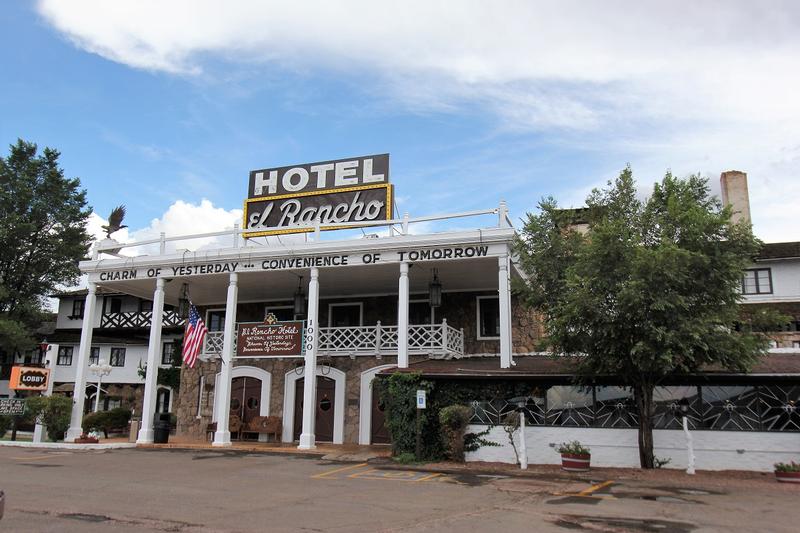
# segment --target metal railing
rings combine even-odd
[[[152,311],[141,311],[137,312],[128,312],[108,313],[102,314],[100,327],[105,328],[145,328],[150,327],[152,319]],[[164,311],[162,319],[162,326],[167,327],[182,327],[184,324],[184,319],[179,316],[177,312],[173,311]]]
[[[318,356],[348,356],[395,355],[398,349],[398,326],[384,326],[379,322],[373,326],[335,327],[320,327]],[[456,329],[444,321],[440,324],[408,325],[408,349],[410,354],[445,358],[464,355],[464,336],[463,329]],[[202,353],[206,355],[216,355],[222,353],[224,336],[222,331],[207,332]]]
[[[499,206],[491,209],[425,216],[411,218],[407,212],[401,218],[385,220],[371,221],[345,222],[325,224],[318,220],[311,224],[304,224],[289,226],[293,229],[314,232],[314,241],[318,241],[322,230],[331,229],[354,229],[368,227],[389,227],[391,234],[408,235],[411,224],[487,215],[494,215],[498,217],[497,228],[513,228],[513,223],[508,214],[508,209],[505,201],[501,201]],[[167,237],[165,233],[161,232],[159,238],[143,240],[129,243],[105,242],[96,242],[92,250],[92,259],[97,261],[100,253],[107,253],[121,258],[118,254],[121,249],[155,244],[159,244],[159,254],[166,254],[166,244],[170,242],[229,236],[231,240],[232,248],[247,247],[247,234],[261,232],[272,229],[287,229],[286,227],[276,228],[261,228],[250,230],[243,228],[237,223],[232,230],[226,230],[196,234]]]

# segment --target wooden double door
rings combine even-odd
[[[317,384],[315,418],[315,440],[319,442],[332,442],[334,431],[335,391],[335,383],[333,379],[322,376],[317,376]],[[302,431],[303,401],[304,378],[300,378],[296,382],[294,417],[294,440],[298,440]]]
[[[241,421],[244,428],[252,419],[260,415],[261,405],[262,380],[251,377],[238,377],[232,379],[231,386],[231,392],[230,415],[238,417]]]

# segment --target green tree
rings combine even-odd
[[[709,194],[707,181],[695,175],[681,180],[668,173],[646,200],[638,200],[632,171],[628,166],[605,190],[594,190],[587,199],[587,210],[561,210],[552,197],[541,201],[539,214],[529,214],[515,248],[528,279],[515,285],[525,302],[543,314],[551,350],[558,354],[576,354],[576,380],[583,384],[600,375],[619,376],[633,391],[638,414],[640,463],[643,468],[654,468],[652,423],[654,389],[666,376],[697,371],[707,365],[716,364],[735,371],[747,371],[767,347],[766,338],[749,327],[736,332],[733,326],[739,319],[741,273],[757,253],[760,245],[747,223],[732,224],[730,210]]]
[[[35,144],[19,140],[10,149],[9,156],[0,159],[0,351],[11,353],[32,347],[35,342],[31,334],[40,321],[45,297],[59,285],[74,284],[79,277],[78,262],[86,256],[91,238],[86,231],[86,222],[91,210],[86,204],[86,192],[80,188],[80,180],[66,178],[58,164],[59,152],[46,147],[39,155]]]

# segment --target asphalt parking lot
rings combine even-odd
[[[525,478],[418,470],[410,471],[388,469],[368,463],[334,463],[317,457],[228,451],[135,449],[98,451],[41,450],[0,447],[0,489],[6,492],[5,516],[0,522],[0,531],[50,532],[139,531],[203,532],[212,531],[494,531],[630,531],[682,533],[710,531],[796,531],[800,521],[799,488],[765,481],[710,488],[697,483],[655,483],[651,480],[583,479],[561,474],[543,474]]]

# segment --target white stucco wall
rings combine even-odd
[[[800,301],[800,259],[784,259],[780,260],[761,261],[750,268],[771,268],[773,290],[772,294],[753,295],[745,295],[744,301],[749,303],[766,302],[779,302]]]
[[[734,469],[739,470],[772,471],[774,463],[780,461],[800,460],[800,433],[737,432],[733,431],[692,431],[697,469],[716,470]],[[528,460],[530,464],[560,464],[560,456],[554,449],[558,443],[577,440],[591,449],[591,465],[602,467],[639,467],[637,433],[635,429],[543,427],[526,427]],[[658,458],[670,458],[670,463],[664,467],[684,469],[688,466],[685,434],[679,430],[654,430],[655,454]],[[486,438],[502,446],[485,446],[476,451],[467,454],[467,461],[482,461],[512,463],[516,462],[506,434],[501,427],[494,427]],[[487,426],[470,426],[469,431],[476,432],[483,431]]]
[[[117,343],[119,344],[92,344],[92,346],[100,348],[100,360],[109,363],[111,347],[126,347],[125,367],[114,367],[108,376],[103,377],[103,383],[118,383],[137,384],[144,383],[143,379],[139,377],[138,370],[140,363],[143,367],[147,360],[147,345]],[[74,382],[77,369],[78,353],[78,345],[62,344],[62,346],[73,346],[73,353],[72,364],[68,366],[56,364],[54,372],[54,382]],[[175,335],[162,336],[161,346],[163,350],[163,344],[174,340]],[[88,384],[96,382],[96,376],[89,371],[86,375]],[[57,358],[57,351],[51,356]],[[157,359],[161,362],[161,353]]]

